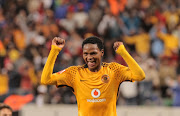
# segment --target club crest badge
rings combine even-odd
[[[99,89],[93,89],[91,92],[92,97],[94,98],[98,98],[99,97],[101,93]]]
[[[109,82],[110,78],[107,74],[104,74],[104,76],[103,74],[101,78],[102,82],[107,83]]]

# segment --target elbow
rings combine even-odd
[[[145,73],[143,72],[135,76],[136,80],[135,78],[136,81],[141,81],[145,79]]]
[[[46,82],[42,80],[41,79],[40,84],[45,85],[46,85]]]
[[[143,81],[145,78],[145,76],[137,76],[139,77],[135,80],[138,81]]]
[[[45,85],[56,85],[56,82],[54,80],[50,79],[46,80],[48,79],[41,78],[40,84]]]
[[[145,76],[142,76],[139,81],[141,81],[145,79]]]
[[[48,85],[48,75],[44,73],[42,73],[41,77],[40,84],[44,85]]]
[[[139,81],[141,81],[145,79],[145,73],[143,71],[140,75]]]
[[[45,85],[47,85],[47,83],[41,76],[41,79],[40,84]]]

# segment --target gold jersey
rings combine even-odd
[[[144,79],[145,76],[143,71],[142,70],[137,64],[129,55],[126,51],[120,55],[127,59],[125,59],[125,60],[129,66],[129,67],[124,66],[114,62],[110,63],[102,63],[101,68],[98,72],[92,72],[88,69],[86,65],[80,66],[72,66],[66,69],[56,73],[52,74],[53,67],[56,57],[53,56],[58,54],[58,50],[56,49],[55,51],[55,45],[52,51],[51,49],[51,51],[46,64],[43,70],[41,81],[42,84],[51,84],[51,85],[55,84],[60,87],[63,86],[68,86],[72,88],[77,100],[78,110],[78,116],[117,116],[116,111],[116,101],[118,97],[118,92],[120,83],[126,80],[133,81],[140,80]],[[125,50],[123,46],[120,51],[121,51]]]
[[[73,90],[77,100],[79,116],[116,116],[116,103],[118,92],[119,84],[124,81],[127,80],[133,80],[127,76],[125,75],[129,75],[128,68],[117,63],[103,63],[102,67],[101,68],[98,72],[93,72],[89,71],[89,69],[84,66],[72,66],[64,70],[57,73],[53,74],[54,78],[58,78],[57,81],[57,86],[67,86],[72,87]]]

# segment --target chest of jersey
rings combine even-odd
[[[118,86],[119,86],[117,82],[114,78],[114,72],[105,67],[102,67],[100,71],[96,72],[91,72],[87,69],[85,69],[81,70],[76,73],[75,86],[74,91],[75,89],[75,94],[77,99],[86,100],[90,102],[97,102],[95,101],[92,100],[97,100],[98,103],[99,102],[98,100],[102,101],[104,100],[114,98],[112,97],[117,96]]]

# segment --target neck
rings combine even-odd
[[[92,72],[97,72],[102,68],[98,69],[88,69]]]
[[[93,69],[87,68],[92,72],[97,72],[101,69],[101,65],[100,64],[97,68]]]

